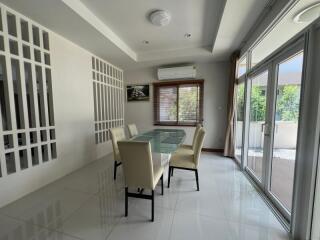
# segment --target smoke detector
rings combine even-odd
[[[168,25],[171,19],[171,15],[166,11],[162,10],[158,10],[154,11],[150,14],[149,19],[153,25],[160,26],[164,26]]]
[[[293,21],[296,23],[309,23],[318,18],[319,16],[320,18],[320,2],[318,2],[302,10],[295,15]]]

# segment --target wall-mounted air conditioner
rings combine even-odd
[[[164,68],[159,68],[157,73],[158,77],[159,80],[163,80],[180,79],[192,79],[196,78],[196,67],[193,65],[189,66],[172,67]]]

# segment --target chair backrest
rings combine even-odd
[[[138,135],[138,131],[136,125],[134,124],[128,124],[127,126],[129,134],[130,139],[131,138],[137,135]]]
[[[192,145],[193,150],[195,150],[195,143],[197,136],[197,135],[199,131],[202,127],[201,124],[197,124],[195,129],[193,138]]]
[[[153,189],[154,184],[153,183],[154,179],[152,155],[151,150],[151,146],[149,142],[124,141],[118,142],[120,154],[122,161],[126,187],[140,188]]]
[[[195,141],[194,156],[194,161],[196,166],[198,166],[201,152],[203,145],[205,134],[205,130],[202,128],[200,128],[198,132],[197,137]]]
[[[113,149],[114,158],[116,161],[120,161],[119,156],[118,141],[125,140],[126,138],[124,128],[118,127],[119,128],[114,128],[110,130],[112,143]]]

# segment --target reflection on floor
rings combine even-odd
[[[0,239],[18,240],[23,239],[65,239],[102,240],[109,239],[140,239],[172,239],[176,240],[199,239],[239,239],[254,240],[261,239],[266,240],[289,239],[286,232],[246,178],[237,168],[232,160],[213,154],[204,153],[201,158],[199,174],[200,180],[200,192],[196,192],[196,183],[192,172],[175,170],[170,189],[165,188],[165,195],[161,197],[159,186],[156,190],[155,207],[155,223],[150,222],[151,204],[149,200],[129,199],[129,218],[124,218],[124,184],[121,170],[115,183],[112,177],[112,160],[110,156],[95,162],[82,169],[55,182],[5,207],[0,210]]]
[[[285,149],[277,149],[273,154],[271,173],[271,191],[280,201],[286,208],[287,210],[291,211],[292,201],[293,188],[294,178],[295,156],[295,150]],[[248,158],[247,162],[248,166],[260,180],[262,176],[262,154],[263,154],[261,149],[250,150],[248,154]]]

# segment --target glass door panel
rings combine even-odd
[[[302,78],[303,62],[303,52],[300,52],[292,56],[277,65],[277,78],[275,112],[273,132],[272,160],[271,161],[271,172],[270,191],[290,213],[291,210],[292,198],[293,191],[294,172],[296,153],[298,126],[300,103],[300,95]]]
[[[237,85],[236,94],[236,135],[235,154],[235,158],[240,164],[242,157],[242,152],[243,140],[242,142],[243,136],[244,116],[245,96],[245,86],[244,82],[242,83]]]
[[[263,155],[264,137],[266,114],[266,108],[268,77],[268,72],[267,70],[252,78],[251,78],[250,101],[249,129],[248,142],[247,163],[247,167],[255,176],[260,181],[262,180],[263,172]]]

